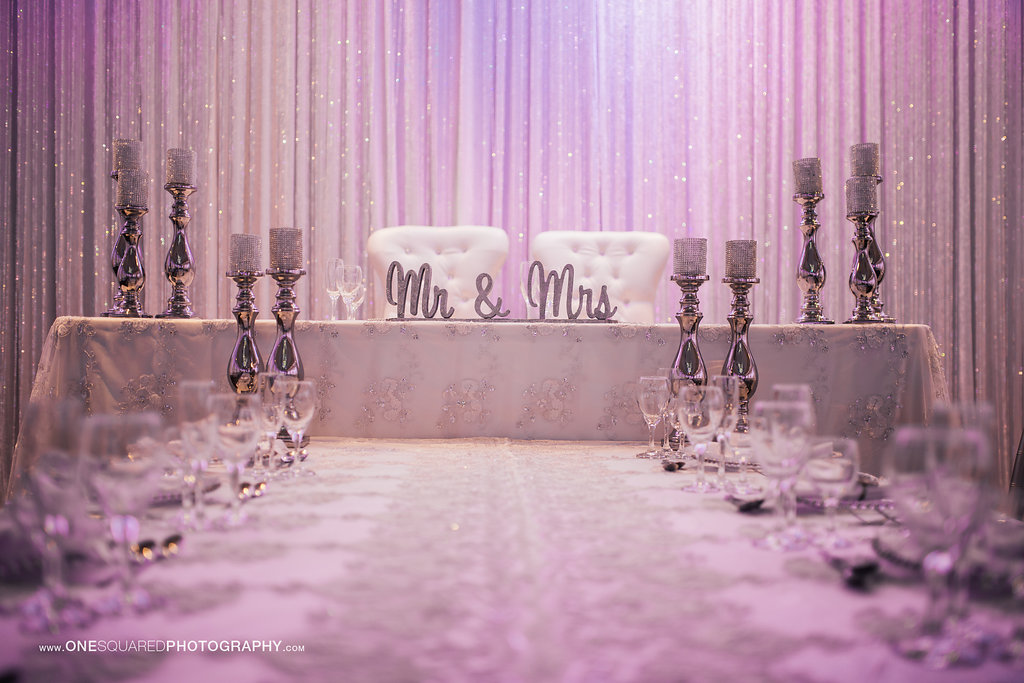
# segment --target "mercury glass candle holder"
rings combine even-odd
[[[122,234],[125,241],[125,248],[116,271],[117,283],[121,298],[120,305],[113,311],[107,314],[112,317],[147,317],[144,311],[144,290],[146,277],[140,245],[141,233],[141,219],[148,211],[148,196],[149,174],[145,171],[134,169],[122,169],[118,174],[116,208],[123,220]]]
[[[850,318],[844,322],[857,324],[882,322],[875,310],[873,300],[878,284],[877,272],[870,255],[870,249],[873,242],[870,226],[878,214],[878,209],[876,188],[877,183],[873,176],[856,176],[848,179],[846,184],[847,202],[847,217],[855,226],[853,241],[855,253],[849,278],[849,287],[855,298],[855,306]]]
[[[720,374],[738,377],[739,383],[739,395],[735,433],[746,434],[749,430],[749,403],[756,391],[758,383],[758,370],[748,342],[748,331],[753,319],[749,297],[750,288],[761,281],[756,277],[756,240],[734,240],[726,243],[726,276],[722,281],[730,286],[733,294],[730,312],[728,318],[730,329],[730,345]]]
[[[277,323],[277,337],[268,362],[269,369],[275,372],[294,376],[301,380],[305,378],[301,358],[294,337],[294,325],[300,311],[296,303],[295,286],[297,282],[307,272],[302,269],[302,236],[300,230],[293,228],[272,228],[270,232],[270,268],[266,271],[267,275],[274,279],[278,287],[275,304],[272,309]]]
[[[263,363],[254,333],[255,323],[259,313],[252,289],[262,275],[259,263],[260,259],[261,241],[256,235],[232,234],[230,241],[230,265],[226,276],[232,279],[237,286],[236,303],[232,310],[237,324],[237,335],[228,364],[227,375],[230,384],[236,393],[252,393],[256,391]]]
[[[156,316],[160,318],[191,318],[195,316],[189,294],[189,287],[194,279],[194,259],[187,237],[186,229],[191,218],[188,208],[188,197],[195,192],[194,177],[195,153],[187,149],[167,149],[167,171],[165,189],[172,197],[172,208],[169,216],[174,230],[164,264],[164,273],[173,288],[165,311]]]
[[[833,320],[826,318],[819,293],[825,284],[827,275],[825,266],[818,251],[815,238],[816,233],[820,227],[816,212],[816,206],[823,198],[820,158],[810,158],[797,160],[794,164],[794,170],[797,191],[793,196],[794,201],[802,207],[802,217],[800,228],[803,235],[803,243],[796,275],[797,283],[803,294],[800,318],[795,322],[803,324],[834,324]]]
[[[142,145],[141,140],[125,139],[114,139],[112,145],[112,169],[110,176],[116,186],[120,170],[137,170],[141,169]],[[128,245],[124,227],[124,216],[112,246],[110,257],[110,264],[115,284],[117,283],[117,273]],[[100,315],[111,317],[123,317],[125,312],[122,295],[119,287],[115,287],[111,308]],[[141,221],[139,225],[141,231]]]

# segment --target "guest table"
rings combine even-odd
[[[0,616],[0,672],[16,669],[18,680],[481,681],[909,681],[1020,680],[1021,671],[991,660],[980,668],[933,671],[895,655],[887,640],[923,609],[925,590],[918,582],[884,581],[870,592],[849,590],[815,550],[781,553],[752,546],[776,520],[773,516],[741,514],[722,497],[681,492],[691,473],[665,471],[658,462],[636,459],[637,445],[594,441],[521,441],[498,438],[418,440],[315,438],[308,463],[318,476],[271,483],[265,497],[248,501],[249,524],[240,530],[187,532],[179,555],[141,569],[139,582],[165,604],[142,616],[106,618],[87,628],[46,636],[19,633],[16,615]],[[172,532],[173,508],[153,508],[142,524],[142,536],[159,539]],[[991,604],[971,607],[979,624],[1006,634],[1013,617]],[[879,530],[844,514],[840,529],[855,539],[868,539]],[[26,592],[6,585],[0,591],[7,608]],[[804,517],[810,528],[820,528],[821,517]],[[43,652],[42,644],[60,646],[64,652]],[[211,496],[223,500],[226,485]]]
[[[681,337],[677,326],[565,322],[374,321],[296,323],[296,335],[306,377],[318,383],[319,410],[311,435],[421,438],[495,436],[520,439],[645,440],[647,431],[635,401],[636,377],[672,365]],[[753,325],[748,337],[761,379],[755,398],[768,395],[774,383],[808,383],[813,389],[820,433],[855,437],[860,441],[864,470],[877,471],[886,439],[898,424],[926,421],[934,400],[945,396],[946,385],[936,344],[928,326],[915,325]],[[82,398],[91,412],[156,410],[172,418],[177,402],[177,383],[184,379],[214,379],[227,390],[226,370],[237,327],[230,320],[170,320],[61,317],[52,324],[32,389],[32,402],[71,396]],[[704,325],[698,338],[710,375],[720,371],[730,341],[727,325]],[[257,323],[258,344],[266,359],[274,342],[275,324],[266,320]]]

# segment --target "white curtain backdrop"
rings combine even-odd
[[[825,187],[819,244],[830,275],[823,295],[827,314],[843,321],[854,307],[846,282],[852,250],[843,194],[851,144],[876,140],[882,147],[881,215],[877,224],[889,267],[881,294],[899,321],[931,324],[943,351],[953,396],[991,400],[997,407],[1004,482],[1024,414],[1024,249],[1021,0],[700,0],[515,0],[8,0],[0,11],[3,161],[0,165],[0,257],[3,463],[8,462],[45,333],[57,314],[98,314],[110,304],[112,276],[107,263],[115,228],[110,146],[117,137],[141,138],[153,182],[145,232],[148,310],[162,311],[170,290],[161,269],[169,235],[169,196],[162,190],[164,149],[189,146],[197,151],[199,190],[192,198],[191,242],[199,263],[191,294],[199,316],[229,318],[233,286],[224,276],[230,232],[266,235],[272,226],[300,226],[306,239],[308,277],[298,286],[303,318],[325,318],[328,308],[321,271],[330,255],[366,265],[363,248],[372,230],[395,224],[491,224],[509,232],[512,251],[498,288],[519,316],[518,267],[533,236],[548,229],[657,231],[668,236],[708,236],[711,282],[700,291],[706,321],[725,321],[730,294],[721,283],[726,239],[757,238],[761,283],[754,292],[756,322],[790,322],[799,315],[800,293],[793,278],[800,241],[790,162],[804,156],[821,156]],[[658,321],[671,321],[680,294],[666,277],[657,302]],[[264,281],[256,292],[265,316],[269,316],[272,288]]]

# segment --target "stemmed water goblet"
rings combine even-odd
[[[312,381],[304,380],[284,385],[282,420],[291,440],[293,448],[285,460],[289,465],[292,476],[314,476],[315,472],[302,464],[306,457],[306,451],[302,444],[307,429],[314,416],[316,408],[316,387]]]
[[[152,413],[137,413],[120,416],[94,415],[84,419],[82,429],[82,457],[88,459],[90,485],[108,522],[111,536],[117,548],[116,559],[120,576],[120,594],[112,603],[100,605],[100,611],[106,613],[142,612],[154,605],[147,592],[136,586],[133,568],[133,546],[139,539],[139,517],[152,501],[154,493],[163,474],[166,457],[161,441],[162,425],[159,415]]]
[[[837,532],[836,517],[840,500],[850,491],[857,482],[859,470],[859,449],[856,441],[837,437],[822,437],[814,440],[810,450],[810,455],[803,469],[803,475],[822,500],[826,518],[825,532],[814,539],[816,544],[827,550],[836,550],[851,547],[853,542]]]
[[[775,550],[798,550],[806,548],[809,540],[805,532],[797,525],[795,486],[799,475],[809,455],[807,446],[812,430],[813,418],[810,405],[802,401],[760,401],[752,407],[750,432],[762,473],[772,482],[783,516],[782,525],[763,538],[756,541],[756,545]]]
[[[260,397],[254,394],[235,394],[214,394],[209,398],[211,412],[215,422],[215,430],[229,476],[230,486],[229,493],[230,506],[227,516],[221,521],[225,527],[236,527],[245,523],[246,515],[241,506],[240,490],[241,475],[249,460],[253,456],[259,436],[262,430],[260,412]]]
[[[340,285],[341,297],[345,305],[345,316],[347,320],[352,319],[352,315],[354,311],[353,307],[357,298],[360,298],[360,292],[365,286],[363,280],[363,274],[361,266],[357,265],[344,265],[341,270]]]
[[[664,376],[643,376],[638,379],[637,392],[637,403],[642,413],[649,430],[649,441],[647,451],[637,454],[637,457],[647,458],[662,457],[655,444],[655,428],[662,419],[663,414],[670,397],[670,391],[668,378]]]
[[[710,493],[718,490],[717,485],[707,480],[704,466],[707,448],[712,441],[722,421],[725,409],[725,398],[720,387],[707,385],[703,386],[689,385],[680,388],[676,401],[676,408],[681,429],[693,445],[697,460],[697,480],[683,489],[687,491],[701,493]]]
[[[327,260],[325,272],[325,287],[331,302],[331,307],[330,320],[334,321],[338,320],[337,313],[337,302],[342,292],[342,274],[344,266],[343,260],[339,258],[331,258]]]
[[[898,429],[886,454],[884,471],[897,516],[905,530],[908,539],[923,557],[922,566],[929,593],[927,606],[921,620],[912,633],[895,641],[896,649],[906,657],[924,660],[930,667],[943,668],[954,664],[966,666],[978,665],[984,660],[989,637],[966,623],[967,606],[963,578],[963,560],[969,544],[991,508],[992,492],[987,484],[994,460],[988,440],[978,430],[941,427],[906,427]]]
[[[798,402],[806,404],[810,411],[810,432],[813,433],[816,428],[816,412],[812,390],[810,385],[797,383],[780,383],[772,386],[771,396],[770,400],[774,401],[793,402]]]

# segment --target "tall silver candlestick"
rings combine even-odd
[[[167,149],[166,183],[163,188],[170,193],[173,199],[172,208],[169,217],[174,227],[174,232],[165,260],[164,269],[165,275],[172,287],[172,292],[167,302],[167,309],[155,317],[162,318],[191,318],[195,316],[189,294],[188,289],[194,279],[194,261],[186,233],[191,216],[188,210],[188,197],[195,191],[194,178],[195,152],[187,149]]]
[[[228,363],[227,374],[229,382],[236,393],[254,393],[258,385],[258,376],[262,369],[262,359],[255,339],[254,328],[259,312],[252,289],[262,275],[260,267],[261,240],[258,236],[243,234],[231,234],[230,239],[230,263],[226,276],[232,279],[237,286],[236,303],[232,310],[237,324],[237,337]]]
[[[678,396],[679,389],[686,383],[705,385],[708,377],[705,364],[699,348],[698,336],[699,326],[703,316],[699,308],[698,289],[710,278],[706,273],[707,238],[681,238],[674,241],[674,273],[671,278],[681,289],[680,309],[675,316],[680,328],[680,343],[670,373],[670,389],[672,396]],[[678,451],[686,437],[673,428],[669,434],[669,444]]]
[[[794,201],[802,207],[803,214],[800,228],[804,238],[796,277],[798,285],[803,293],[801,315],[796,322],[807,324],[833,324],[834,321],[825,317],[819,293],[825,283],[827,274],[816,245],[815,235],[820,226],[816,213],[816,206],[823,197],[820,159],[816,158],[799,159],[794,164],[797,191],[793,196]]]
[[[272,309],[277,322],[277,337],[268,364],[273,371],[303,379],[304,373],[301,358],[293,334],[295,321],[301,311],[296,304],[294,285],[307,272],[302,269],[302,237],[301,230],[293,228],[271,228],[270,233],[270,268],[265,272],[277,282],[278,289],[275,304]]]
[[[730,286],[733,294],[731,310],[728,317],[731,332],[729,349],[721,373],[739,378],[739,401],[735,431],[745,435],[749,430],[749,403],[758,386],[758,372],[747,338],[750,325],[753,320],[748,295],[753,285],[761,282],[756,276],[756,240],[734,240],[726,243],[726,276],[722,281]]]
[[[141,238],[141,219],[148,211],[148,199],[149,173],[140,170],[128,169],[119,171],[118,179],[117,196],[115,207],[124,220],[122,231],[126,244],[124,252],[117,269],[117,283],[122,298],[119,310],[108,313],[111,317],[147,317],[144,311],[144,289],[146,276],[139,242]]]
[[[886,267],[884,254],[878,242],[874,225],[874,219],[868,223],[868,230],[870,241],[867,249],[868,257],[876,273],[876,286],[871,295],[871,304],[878,322],[895,323],[897,319],[883,312],[885,306],[880,297],[880,289],[886,273]],[[870,177],[876,181],[876,186],[881,184],[883,179],[880,173],[880,156],[878,143],[859,143],[851,146],[851,176],[858,177]]]
[[[141,169],[142,144],[140,140],[124,139],[115,139],[112,144],[113,162],[110,176],[116,186],[120,170],[137,170]],[[111,249],[110,264],[116,286],[118,270],[128,245],[122,218],[122,224],[119,228]],[[119,286],[114,290],[112,305],[102,316],[123,317],[125,311],[121,292]]]
[[[707,372],[699,347],[698,332],[703,315],[699,309],[699,300],[697,294],[700,286],[709,280],[706,270],[707,239],[701,238],[683,238],[674,240],[674,273],[671,278],[681,289],[680,309],[675,316],[680,326],[680,344],[671,370],[672,392],[676,396],[681,382],[690,382],[700,385],[706,384]]]
[[[849,279],[849,287],[855,298],[855,306],[851,316],[845,323],[877,323],[881,321],[875,310],[872,297],[878,286],[877,272],[871,259],[870,248],[873,243],[870,226],[878,214],[875,178],[868,176],[856,176],[848,179],[846,184],[847,202],[847,217],[855,226],[855,233],[852,241],[856,250]]]

